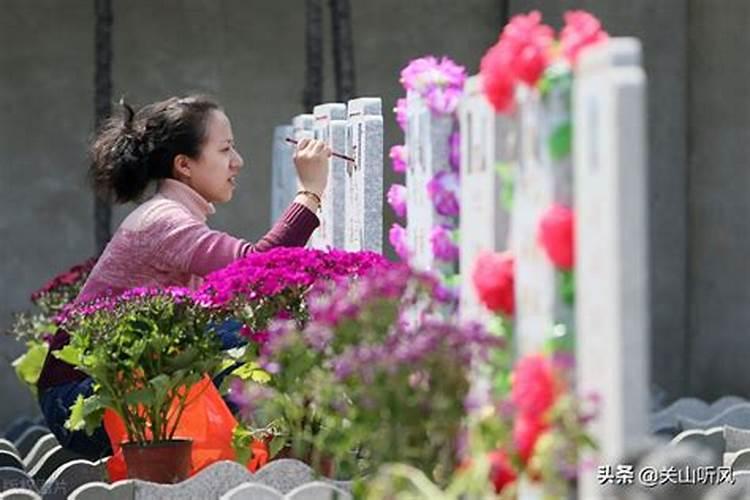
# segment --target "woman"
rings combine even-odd
[[[321,141],[303,139],[297,146],[294,159],[301,189],[280,219],[262,239],[254,244],[208,227],[205,219],[214,212],[214,204],[231,201],[243,160],[235,147],[230,121],[217,102],[203,95],[184,98],[172,98],[146,106],[136,113],[125,104],[123,117],[110,119],[99,132],[90,149],[92,160],[90,175],[95,190],[101,195],[122,203],[139,200],[152,180],[158,182],[156,194],[136,208],[123,222],[105,249],[81,290],[77,301],[89,299],[108,290],[118,293],[130,288],[144,286],[199,286],[203,276],[251,252],[263,251],[280,246],[303,246],[319,223],[316,215],[327,180],[329,148]],[[81,431],[71,432],[63,427],[78,394],[91,395],[92,380],[51,354],[69,342],[67,333],[60,331],[54,337],[38,383],[40,405],[48,425],[63,446],[90,458],[97,458],[110,453],[109,441],[103,427],[90,436]]]

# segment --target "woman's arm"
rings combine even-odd
[[[185,249],[190,254],[184,265],[187,266],[182,270],[201,276],[221,268],[251,252],[262,252],[277,247],[296,247],[305,245],[313,232],[319,226],[319,220],[310,208],[306,206],[309,202],[304,195],[299,195],[283,214],[267,234],[254,244],[220,231],[209,229],[205,224],[195,223],[172,235],[170,246]],[[297,198],[305,198],[307,203],[299,203]]]

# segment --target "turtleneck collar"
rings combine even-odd
[[[165,197],[181,204],[187,208],[191,213],[204,222],[206,221],[207,216],[215,213],[215,208],[213,204],[207,201],[197,192],[185,183],[169,178],[161,180],[158,187],[158,193]]]

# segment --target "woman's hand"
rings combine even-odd
[[[300,183],[302,189],[316,194],[321,197],[326,187],[328,176],[329,164],[328,159],[332,152],[325,142],[319,140],[304,138],[298,142],[293,158]]]

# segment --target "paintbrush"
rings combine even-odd
[[[332,156],[346,160],[351,162],[356,163],[356,160],[346,155],[335,152],[331,152]],[[295,145],[298,144],[298,141],[287,137],[285,140],[287,142]]]

